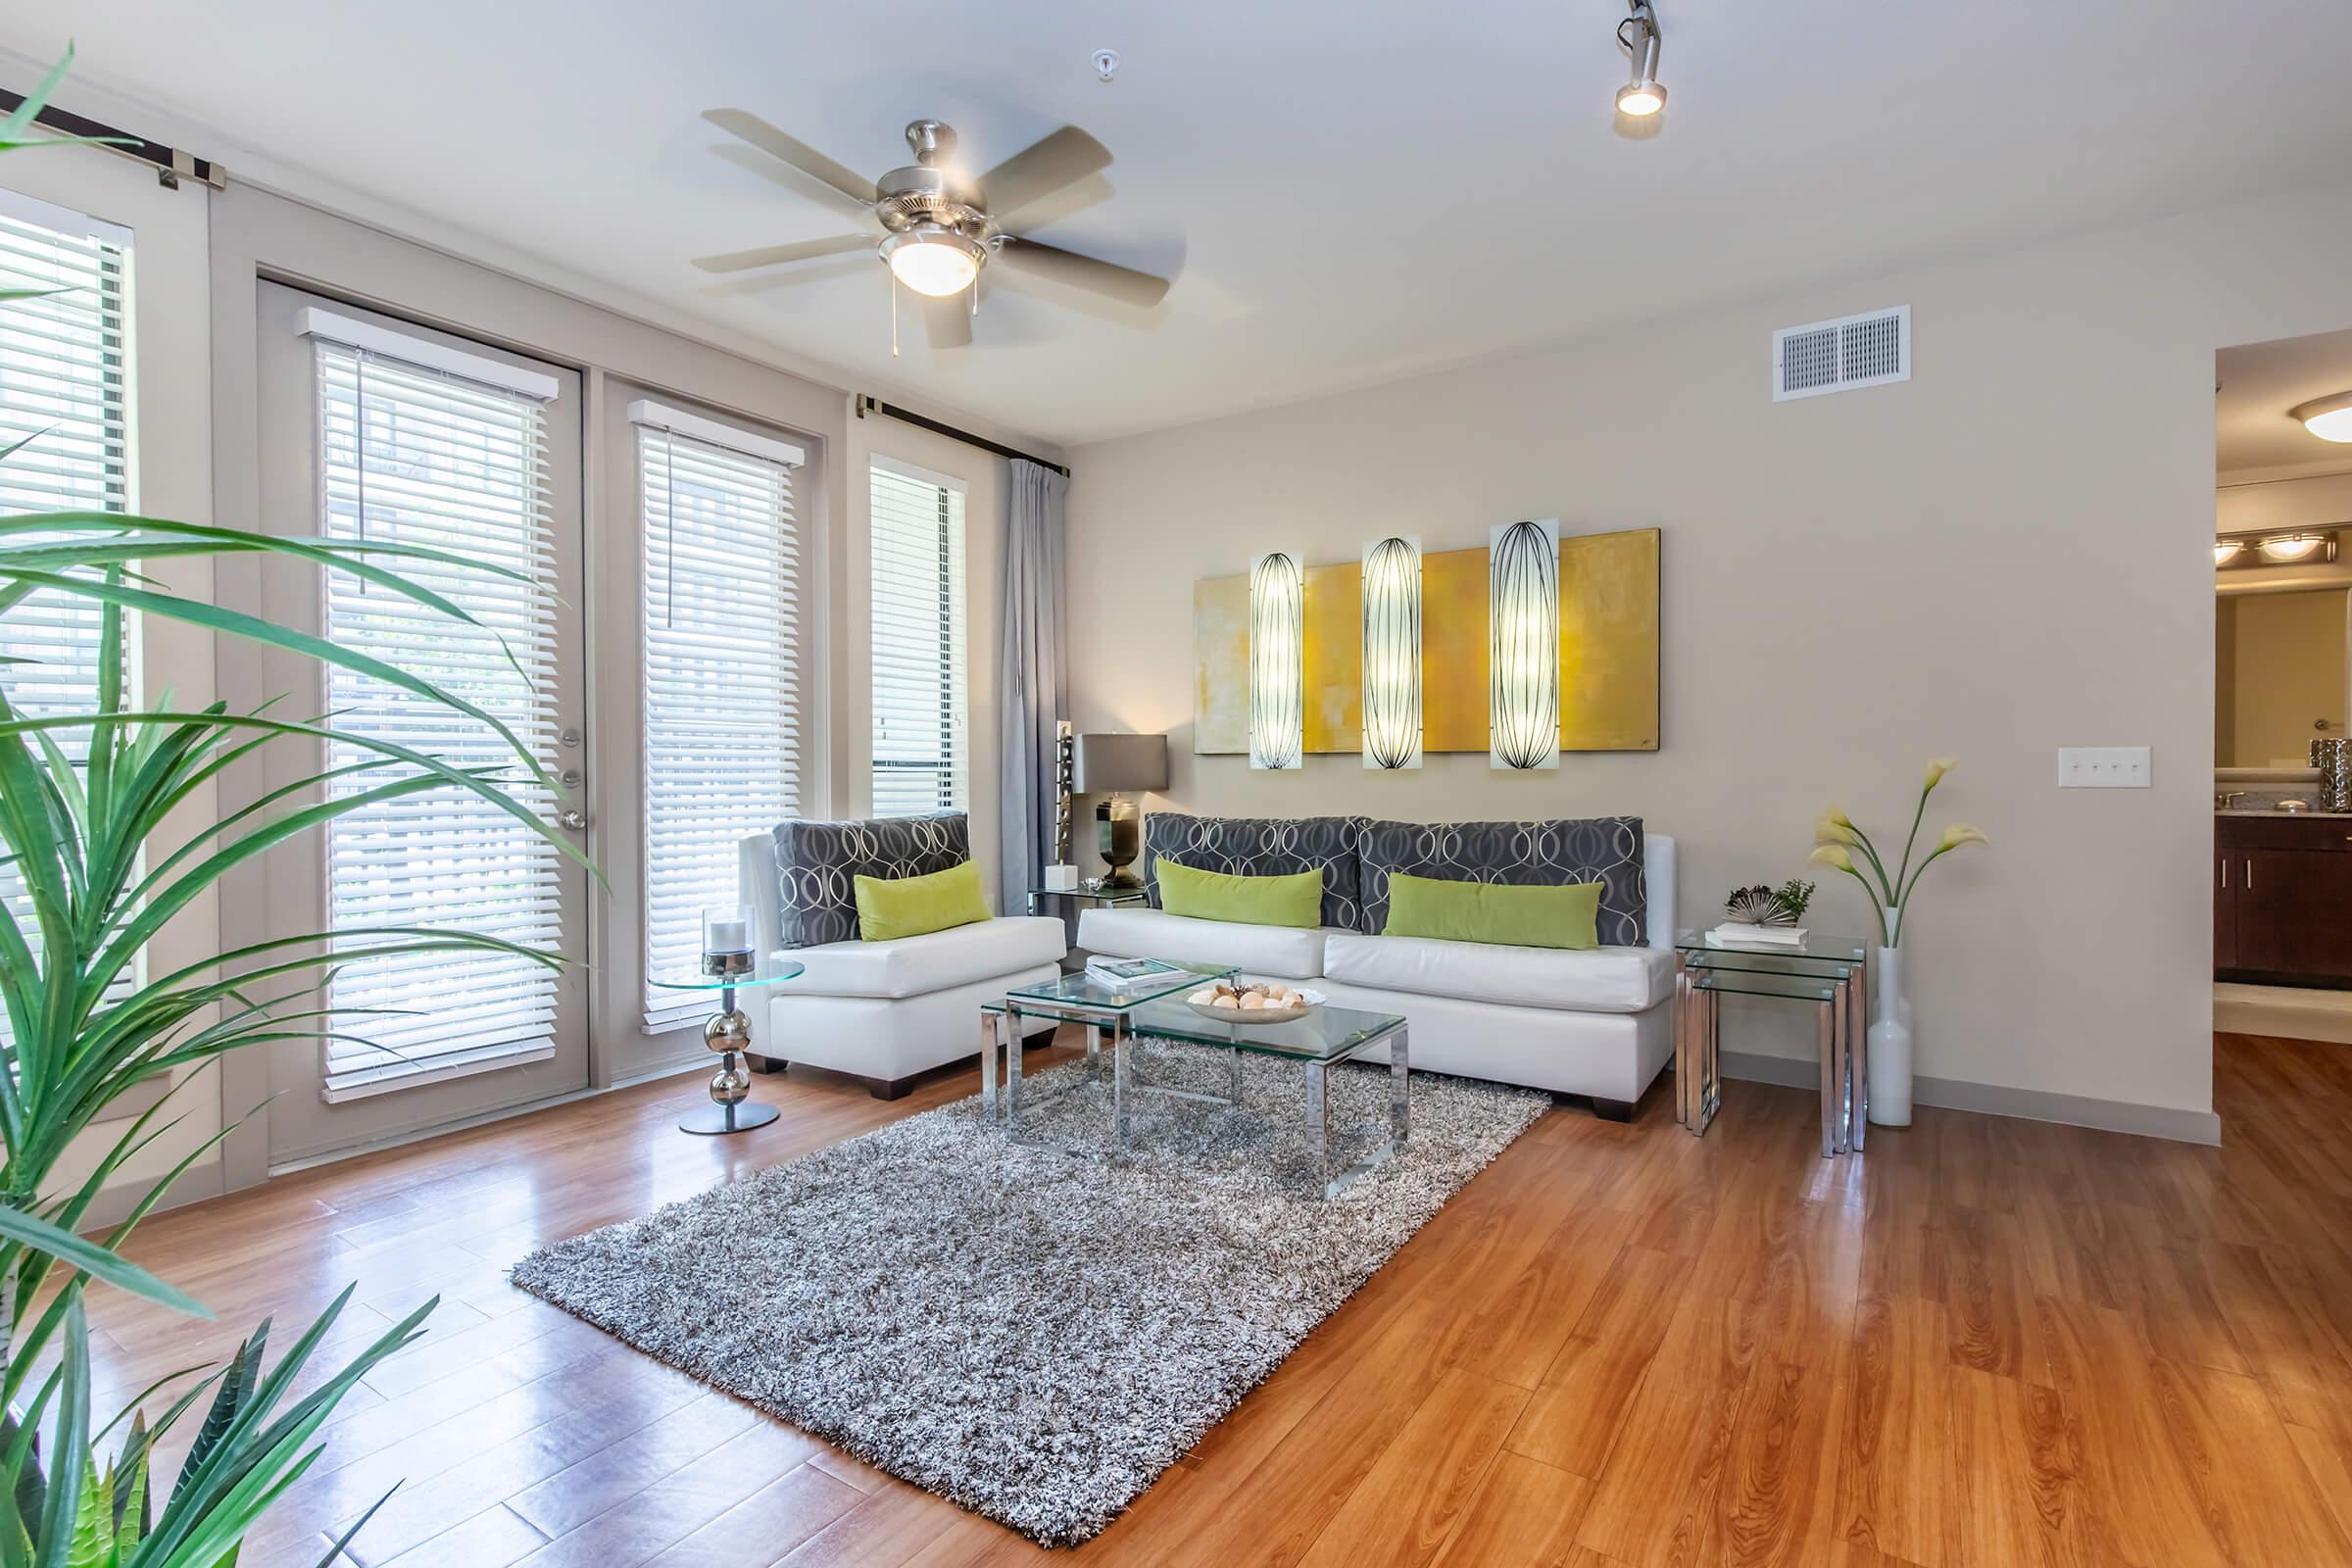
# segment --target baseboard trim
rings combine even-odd
[[[83,1234],[111,1229],[125,1219],[146,1197],[153,1184],[152,1179],[125,1179],[101,1188],[78,1227]],[[217,1158],[192,1166],[181,1175],[152,1211],[150,1215],[223,1195],[225,1189],[223,1164]]]
[[[2220,1146],[2222,1129],[2219,1114],[2039,1091],[1922,1076],[1914,1078],[1914,1104],[2062,1124],[2208,1146]],[[1719,1064],[1724,1078],[1817,1090],[1820,1066],[1813,1060],[1727,1051],[1722,1052]]]

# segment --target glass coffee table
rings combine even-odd
[[[1208,1099],[1197,1093],[1136,1084],[1132,1069],[1132,1036],[1138,1033],[1230,1051],[1230,1103],[1240,1101],[1241,1056],[1245,1053],[1296,1061],[1303,1067],[1305,1135],[1313,1170],[1328,1199],[1403,1150],[1409,1137],[1410,1095],[1407,1021],[1404,1017],[1324,1004],[1298,1019],[1277,1024],[1250,1025],[1207,1018],[1173,995],[1136,1007],[1114,1046],[1113,1084],[1115,1135],[1120,1150],[1129,1146],[1136,1101],[1141,1094]],[[1371,1124],[1371,1132],[1385,1135],[1365,1158],[1341,1171],[1332,1170],[1327,1075],[1330,1068],[1383,1043],[1389,1047],[1391,1090],[1387,1127]]]
[[[1077,1021],[1087,1027],[1087,1081],[1100,1081],[1102,1044],[1106,1040],[1124,1040],[1132,1034],[1129,1020],[1137,1008],[1167,996],[1191,992],[1208,981],[1234,975],[1235,967],[1179,963],[1179,974],[1113,987],[1084,970],[1058,975],[1051,980],[1011,989],[1003,1002],[984,1005],[990,1029],[981,1054],[982,1113],[985,1120],[1001,1120],[1009,1128],[1018,1129],[1022,1106],[1023,1017],[1042,1016]],[[1001,1049],[1005,1055],[1005,1085],[1000,1104],[996,1058]]]

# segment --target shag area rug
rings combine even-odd
[[[1415,1075],[1408,1148],[1329,1200],[1305,1167],[1302,1068],[1290,1062],[1244,1056],[1243,1114],[1186,1101],[1144,1096],[1131,1151],[1120,1159],[1072,1153],[1110,1146],[1108,1057],[1100,1083],[1077,1061],[1028,1076],[1021,1141],[982,1123],[975,1096],[653,1212],[536,1251],[514,1267],[514,1282],[651,1354],[842,1446],[864,1460],[1053,1546],[1095,1536],[1333,1312],[1467,1181],[1530,1126],[1549,1103],[1543,1093],[1434,1075]],[[1387,1123],[1388,1070],[1353,1066],[1332,1070],[1334,1156],[1360,1157],[1371,1136],[1340,1137],[1342,1128]],[[1147,1039],[1136,1055],[1140,1080],[1221,1095],[1227,1089],[1227,1054]]]

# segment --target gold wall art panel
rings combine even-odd
[[[1561,751],[1654,751],[1660,748],[1661,530],[1645,529],[1561,538]],[[1488,550],[1479,548],[1423,555],[1423,750],[1428,753],[1485,753],[1490,741]],[[1311,754],[1354,754],[1361,749],[1360,560],[1306,568],[1304,614],[1304,750]],[[1247,755],[1249,748],[1249,582],[1246,573],[1195,582],[1195,753],[1200,755]]]

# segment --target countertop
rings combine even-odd
[[[2273,808],[2233,808],[2216,809],[2215,816],[2288,819],[2310,818],[2335,820],[2352,819],[2352,811],[2325,811],[2321,810],[2285,811]]]

